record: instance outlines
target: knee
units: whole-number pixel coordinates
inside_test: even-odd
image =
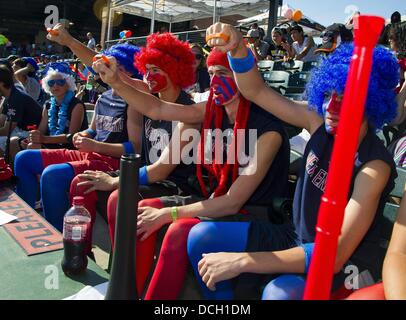
[[[270,282],[265,288],[262,295],[262,300],[301,300],[303,297],[305,285],[305,280],[302,276],[296,275],[290,274],[292,275],[283,275],[278,277]]]
[[[84,196],[84,192],[88,189],[86,187],[82,187],[78,186],[78,182],[79,184],[82,180],[77,176],[75,177],[74,177],[71,183],[70,188],[70,192],[71,196]]]
[[[197,219],[180,219],[170,225],[165,235],[165,243],[170,243],[170,248],[181,248],[186,249],[186,245],[188,238],[189,233],[193,226],[194,226],[201,221]]]
[[[54,189],[61,189],[61,187],[65,190],[69,188],[70,183],[73,177],[73,168],[66,164],[54,164],[56,165],[51,165],[46,168],[43,172],[41,176],[41,187],[44,188],[44,187]]]
[[[151,207],[159,209],[163,208],[163,204],[161,200],[158,198],[151,198],[149,199],[144,199],[139,202],[138,206],[141,207]]]
[[[33,174],[40,173],[35,171],[41,171],[39,167],[37,170],[35,170],[35,164],[39,164],[37,163],[41,161],[41,154],[40,150],[23,150],[25,151],[18,152],[15,158],[14,165],[15,173],[18,177],[22,170],[30,172],[32,172]]]
[[[208,248],[215,238],[218,237],[217,230],[215,222],[201,222],[193,227],[190,231],[188,237],[187,243],[187,247],[188,253],[190,257],[198,255],[201,257],[201,253],[204,253],[204,250]]]

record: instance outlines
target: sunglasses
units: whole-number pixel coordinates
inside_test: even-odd
[[[195,59],[197,60],[201,60],[203,57],[203,55],[201,54],[195,54]]]
[[[53,87],[56,84],[61,87],[62,85],[63,87],[66,83],[66,80],[64,79],[59,79],[55,80],[49,80],[47,83],[49,87]]]

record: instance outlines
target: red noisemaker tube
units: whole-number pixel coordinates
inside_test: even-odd
[[[360,129],[363,117],[373,59],[373,51],[384,25],[384,19],[376,16],[359,16],[354,18],[354,51],[347,80],[340,117],[327,179],[325,192],[321,200],[316,229],[315,245],[306,284],[304,300],[329,300],[337,250],[338,240],[343,222],[344,212],[346,206],[354,164],[355,155],[357,148]]]

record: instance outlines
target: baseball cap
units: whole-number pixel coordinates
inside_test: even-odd
[[[247,38],[260,38],[260,35],[259,30],[255,29],[251,29],[246,33],[248,34],[244,37]]]
[[[317,53],[330,53],[334,51],[341,42],[353,42],[353,35],[351,31],[347,29],[345,25],[340,23],[334,23],[326,28],[321,34],[320,36],[322,39],[322,44],[314,51]]]

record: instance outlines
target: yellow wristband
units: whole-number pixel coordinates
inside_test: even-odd
[[[174,223],[178,218],[178,208],[176,207],[172,207],[171,210],[171,216]]]

